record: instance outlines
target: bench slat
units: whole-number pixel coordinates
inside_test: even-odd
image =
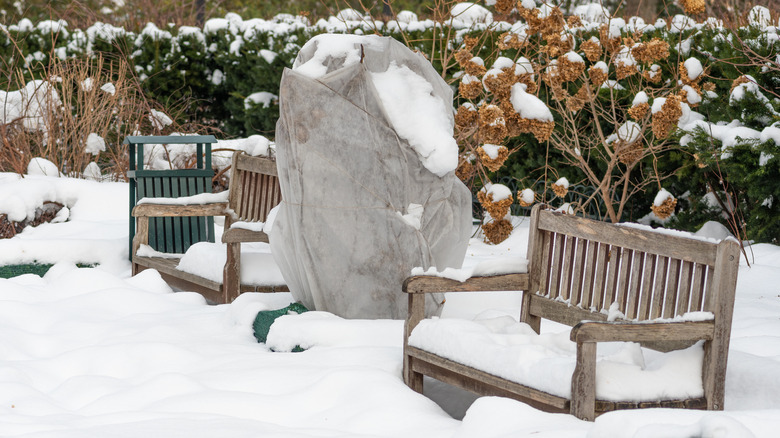
[[[576,238],[571,237],[567,237],[564,247],[564,252],[563,256],[564,258],[560,292],[560,296],[564,301],[569,301],[573,295],[572,287],[574,263],[574,251],[576,244],[577,246]]]
[[[607,277],[607,271],[609,252],[609,245],[602,243],[598,243],[598,251],[596,255],[596,271],[594,280],[593,305],[596,311],[601,311],[604,307]]]
[[[403,291],[410,294],[425,293],[452,292],[464,292],[526,290],[529,290],[529,274],[525,273],[516,273],[482,277],[472,277],[463,282],[447,278],[430,276],[415,276],[407,278],[403,285]]]
[[[713,307],[712,298],[711,298],[714,293],[713,288],[714,275],[715,269],[713,268],[709,268],[707,273],[706,288],[706,293],[704,298],[703,305],[701,310],[706,311],[712,311]]]
[[[681,271],[681,267],[682,261],[678,259],[669,259],[669,274],[667,278],[666,288],[666,292],[663,307],[663,318],[671,318],[674,316],[676,303],[679,292],[679,282]]]
[[[617,296],[615,300],[618,304],[620,311],[626,314],[627,310],[627,298],[629,283],[630,270],[634,254],[634,250],[623,248],[620,260],[620,264],[617,288]]]
[[[658,256],[657,259],[656,274],[654,282],[653,294],[651,306],[650,308],[649,319],[653,319],[660,318],[662,314],[663,298],[666,291],[666,278],[669,267],[669,258],[664,256]]]
[[[651,303],[653,298],[653,283],[655,279],[656,260],[658,256],[651,254],[645,254],[645,263],[643,271],[642,294],[640,298],[638,315],[638,319],[643,320],[649,320]]]
[[[707,267],[705,265],[695,264],[694,280],[691,292],[690,305],[689,311],[698,311],[702,309],[702,303],[703,291]]]
[[[605,243],[614,243],[627,248],[658,254],[663,254],[689,261],[711,265],[715,264],[716,254],[716,245],[700,240],[669,235],[652,231],[624,226],[616,226],[605,222],[591,221],[585,223],[576,216],[550,212],[544,212],[540,217],[539,225],[540,229],[546,230]]]
[[[605,291],[602,306],[603,309],[608,309],[612,303],[616,301],[617,295],[617,289],[619,273],[619,268],[621,255],[621,249],[622,248],[610,245],[608,253],[608,275],[606,280]]]
[[[689,261],[683,261],[682,266],[682,270],[680,276],[680,285],[677,296],[677,306],[673,316],[677,316],[682,315],[688,311],[690,300],[694,264]]]
[[[583,320],[602,321],[607,321],[607,315],[603,313],[596,313],[576,307],[569,306],[568,304],[545,297],[537,295],[531,295],[529,302],[529,312],[531,315],[540,316],[546,319],[570,326],[573,326]]]
[[[646,254],[639,251],[635,251],[632,260],[632,264],[630,268],[630,278],[627,290],[626,311],[625,313],[628,319],[636,319],[638,315],[638,309],[641,298],[641,290],[644,261]]]
[[[552,248],[553,244],[552,237],[552,233],[542,231],[540,234],[540,240],[539,244],[541,249],[540,260],[541,266],[537,269],[541,274],[539,279],[540,283],[539,288],[539,293],[543,295],[548,295],[549,291],[549,286],[552,268],[550,269],[552,262]],[[528,262],[534,263],[533,258]]]
[[[573,304],[583,306],[582,302],[583,288],[584,278],[583,278],[586,253],[588,246],[588,241],[584,239],[577,239],[576,250],[574,256],[574,269],[572,277],[571,292],[571,301]],[[584,307],[589,308],[589,304],[585,304]]]
[[[551,273],[548,297],[552,298],[556,298],[560,296],[560,278],[562,273],[563,257],[563,250],[566,239],[566,236],[557,233],[553,235],[554,237],[554,245],[552,249],[553,251],[551,267]]]
[[[592,304],[593,294],[593,286],[596,267],[596,261],[598,245],[595,241],[587,241],[583,272],[582,292],[580,301],[581,307],[590,308]]]

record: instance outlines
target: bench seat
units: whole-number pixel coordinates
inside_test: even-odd
[[[570,340],[570,331],[538,334],[527,324],[519,322],[508,316],[472,321],[452,318],[422,320],[409,337],[409,346],[525,386],[531,386],[550,395],[567,399],[571,398],[571,380],[576,364],[576,343]],[[596,368],[596,399],[615,402],[647,402],[703,398],[703,389],[701,377],[703,354],[702,344],[698,343],[688,348],[665,353],[643,348],[637,343],[616,342],[599,344]]]

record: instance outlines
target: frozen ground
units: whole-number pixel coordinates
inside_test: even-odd
[[[141,436],[234,437],[369,437],[638,437],[777,437],[780,423],[780,248],[769,245],[754,245],[755,263],[740,269],[728,370],[726,412],[650,410],[609,413],[588,424],[567,415],[543,413],[520,403],[501,398],[480,398],[468,407],[474,397],[436,384],[427,384],[438,404],[405,388],[401,379],[402,321],[344,320],[324,312],[291,317],[270,332],[269,343],[281,349],[297,342],[311,347],[303,353],[272,352],[253,338],[250,325],[258,310],[283,307],[291,298],[286,294],[246,294],[230,305],[209,306],[196,293],[173,293],[153,270],[131,278],[127,257],[127,186],[123,184],[0,174],[0,213],[26,214],[38,199],[56,200],[68,206],[69,221],[42,225],[0,243],[0,265],[37,261],[57,263],[44,278],[28,275],[0,281],[0,437],[137,437]],[[490,309],[516,312],[520,302],[511,294],[499,293],[488,296],[448,295],[443,317],[470,317]],[[488,257],[524,256],[527,230],[522,218],[516,218],[517,229],[510,240],[490,248],[477,240],[471,241],[467,260],[471,265]],[[97,268],[76,268],[75,262],[100,263]]]

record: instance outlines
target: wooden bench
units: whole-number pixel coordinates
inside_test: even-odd
[[[231,228],[231,224],[238,222],[265,222],[270,210],[281,201],[281,193],[278,180],[275,161],[266,157],[253,157],[237,151],[232,159],[232,174],[227,202],[200,204],[169,204],[143,203],[133,208],[132,215],[137,219],[136,232],[132,246],[132,265],[133,275],[145,269],[156,269],[169,284],[178,288],[201,293],[210,301],[218,303],[228,303],[244,292],[274,292],[289,291],[286,286],[240,284],[241,260],[241,242],[268,242],[267,233],[244,228]],[[221,283],[176,269],[179,259],[174,257],[154,257],[138,255],[138,249],[149,242],[149,218],[160,217],[186,218],[196,216],[225,216],[225,224],[222,242],[227,244],[227,260],[223,272],[223,279]]]
[[[403,376],[407,386],[422,393],[424,375],[480,394],[510,397],[547,411],[570,413],[582,419],[593,420],[596,415],[610,410],[649,407],[678,407],[723,410],[725,377],[739,258],[739,244],[731,238],[717,244],[639,228],[605,223],[549,211],[537,204],[531,214],[528,249],[529,273],[472,278],[464,282],[429,276],[410,277],[404,282],[403,291],[408,294],[409,310],[405,328]],[[500,290],[524,291],[520,321],[528,324],[539,334],[541,318],[572,326],[569,339],[576,343],[576,364],[571,383],[571,398],[564,398],[475,369],[409,345],[409,336],[424,317],[424,293],[454,291],[496,291]],[[702,374],[703,397],[683,400],[657,400],[623,403],[596,399],[596,343],[615,341],[636,342],[659,351],[670,351],[690,346],[700,340],[705,341]],[[714,318],[695,322],[676,317],[695,311],[711,312]],[[613,322],[606,319],[610,307],[626,316]]]

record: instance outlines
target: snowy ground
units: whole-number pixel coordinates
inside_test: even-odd
[[[287,318],[284,332],[272,331],[269,342],[279,346],[302,342],[312,347],[302,353],[275,353],[252,337],[251,323],[258,310],[282,307],[290,300],[289,294],[246,294],[230,305],[208,306],[197,293],[173,293],[153,270],[131,278],[127,257],[127,186],[123,184],[0,174],[0,213],[27,214],[43,198],[64,203],[70,209],[68,222],[45,224],[0,243],[0,265],[33,261],[57,263],[44,278],[28,275],[0,281],[0,436],[17,437],[261,436],[280,437],[374,436],[403,437],[682,437],[776,437],[780,424],[780,248],[769,245],[754,245],[755,264],[740,269],[729,363],[725,412],[650,410],[609,413],[588,424],[567,415],[543,413],[520,403],[502,398],[480,398],[463,414],[474,396],[430,383],[431,396],[447,409],[405,387],[401,379],[402,321],[347,321],[325,313]],[[477,298],[449,295],[443,317],[471,317],[490,308],[517,312],[518,298],[507,294],[481,295]],[[519,217],[515,234],[502,245],[488,247],[473,239],[468,255],[470,264],[489,256],[524,256],[527,228]],[[97,268],[76,268],[75,262],[100,263]]]

